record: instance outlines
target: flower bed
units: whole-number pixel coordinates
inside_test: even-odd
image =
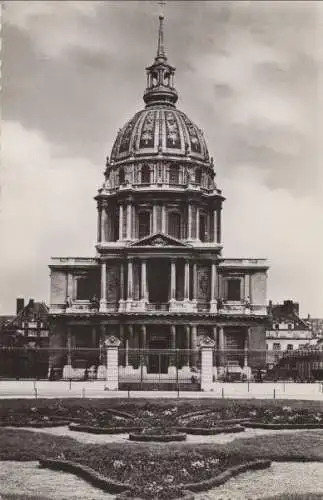
[[[131,487],[129,485],[118,482],[108,478],[98,473],[91,468],[71,461],[56,459],[39,459],[39,463],[41,467],[72,473],[85,480],[92,484],[92,485],[110,493],[118,493],[124,491],[127,487],[128,491]]]

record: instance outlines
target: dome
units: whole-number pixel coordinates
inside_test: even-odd
[[[191,159],[209,163],[209,156],[205,140],[202,131],[188,118],[186,114],[180,111],[170,104],[156,104],[136,113],[132,119],[128,121],[124,127],[119,131],[111,152],[111,161],[116,163],[127,159],[132,158],[156,155],[161,155],[171,157],[188,157]]]

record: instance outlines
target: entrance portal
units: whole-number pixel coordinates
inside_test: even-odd
[[[167,260],[161,259],[154,259],[148,262],[148,279],[149,301],[151,303],[167,303],[169,300],[169,286],[170,268],[170,264]]]
[[[148,373],[154,373],[159,374],[164,373],[168,373],[169,359],[169,355],[166,350],[169,349],[169,334],[162,332],[150,333],[149,346],[148,366],[147,369]]]

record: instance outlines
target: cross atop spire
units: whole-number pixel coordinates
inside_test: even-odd
[[[147,74],[147,87],[144,94],[144,100],[147,106],[151,106],[157,104],[162,104],[172,106],[174,106],[178,98],[176,90],[174,87],[174,78],[175,68],[168,63],[164,47],[164,27],[163,23],[164,19],[164,15],[160,13],[159,18],[158,43],[157,48],[157,53],[153,64],[146,68]],[[159,4],[163,5],[166,3],[161,1]]]
[[[164,43],[163,23],[164,19],[164,15],[160,13],[159,18],[159,26],[158,39],[158,43],[156,61],[164,60],[168,59],[167,58],[165,54]]]

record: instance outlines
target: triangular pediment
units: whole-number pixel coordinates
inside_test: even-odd
[[[161,247],[173,246],[182,247],[187,247],[188,245],[177,239],[165,234],[161,233],[151,235],[147,236],[131,244],[132,247],[142,246]]]

